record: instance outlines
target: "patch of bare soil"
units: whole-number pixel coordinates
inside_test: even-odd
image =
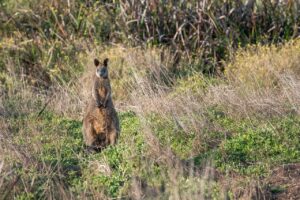
[[[275,200],[300,200],[300,163],[295,163],[297,164],[292,164],[284,165],[275,169],[272,174],[268,179],[267,181],[268,185],[268,189],[267,189],[270,195],[270,199]]]

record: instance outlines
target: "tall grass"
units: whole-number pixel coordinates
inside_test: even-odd
[[[182,59],[194,64],[198,69],[208,73],[217,72],[222,67],[221,60],[229,58],[237,47],[258,43],[267,44],[278,43],[299,36],[299,1],[282,1],[278,2],[269,0],[265,1],[254,0],[244,1],[223,1],[219,0],[197,1],[162,1],[156,0],[144,1],[56,1],[41,1],[37,3],[33,1],[4,1],[1,5],[1,12],[3,16],[2,35],[13,35],[19,31],[31,39],[39,37],[45,40],[57,39],[63,43],[71,43],[80,38],[104,43],[108,42],[117,43],[121,42],[133,45],[152,46],[166,46],[172,49],[175,56],[173,63],[174,71],[177,71],[178,62]]]

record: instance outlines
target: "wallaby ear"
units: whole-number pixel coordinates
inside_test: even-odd
[[[103,64],[106,68],[107,67],[109,59],[107,58],[105,58],[103,62]]]
[[[98,59],[95,58],[94,61],[94,63],[96,67],[99,66],[100,63]]]

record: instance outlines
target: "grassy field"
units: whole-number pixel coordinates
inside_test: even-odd
[[[298,199],[300,186],[300,75],[299,4],[288,1],[276,4],[271,1],[208,1],[204,3],[193,1],[178,3],[171,1],[165,4],[161,1],[136,2],[135,6],[128,1],[68,1],[0,0],[0,199],[191,199]],[[94,71],[93,58],[110,58],[109,69],[114,101],[121,124],[121,134],[117,145],[107,148],[100,153],[89,153],[85,150],[82,135],[82,118],[90,96]]]

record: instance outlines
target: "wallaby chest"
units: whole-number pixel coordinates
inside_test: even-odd
[[[104,97],[109,93],[111,92],[111,88],[110,84],[109,79],[101,80],[97,80],[99,79],[95,78],[94,91],[98,93],[99,96]]]

